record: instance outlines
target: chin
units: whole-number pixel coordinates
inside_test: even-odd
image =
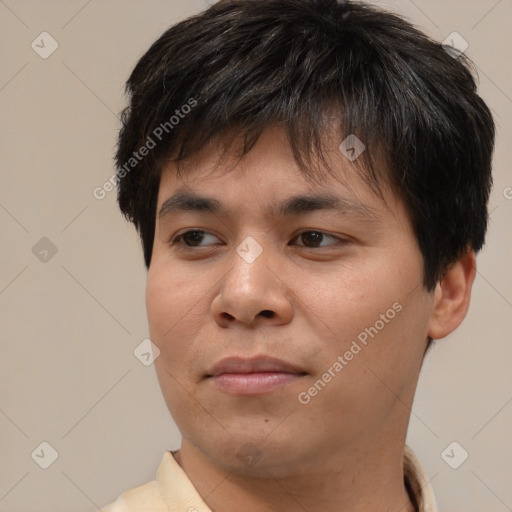
[[[242,475],[265,478],[271,476],[288,476],[299,468],[301,460],[309,457],[304,448],[308,447],[303,438],[295,439],[286,433],[275,436],[248,428],[238,434],[223,436],[216,438],[209,436],[203,438],[201,443],[195,443],[196,448],[217,465],[229,472]]]

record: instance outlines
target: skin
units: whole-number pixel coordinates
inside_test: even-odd
[[[308,182],[298,169],[283,130],[274,126],[265,131],[253,149],[241,160],[232,154],[221,160],[220,144],[211,143],[187,162],[184,175],[178,178],[174,162],[162,171],[157,213],[166,199],[181,189],[218,199],[227,207],[227,214],[194,211],[176,212],[157,219],[152,261],[148,272],[146,300],[151,339],[162,351],[155,364],[163,395],[183,438],[176,459],[213,512],[237,510],[243,505],[245,512],[340,511],[414,511],[403,484],[402,458],[412,403],[429,336],[438,340],[458,327],[467,312],[476,266],[472,250],[454,264],[432,294],[423,287],[423,259],[404,206],[394,192],[385,188],[383,201],[355,173],[350,162],[338,151],[335,138],[325,142],[331,165],[338,172],[338,180],[326,174],[318,185]],[[206,375],[214,363],[228,356],[251,357],[264,354],[279,358],[300,367],[307,374],[277,390],[261,395],[237,396],[223,392]],[[271,206],[293,195],[326,192],[363,203],[374,217],[324,210],[279,219],[271,215]],[[357,335],[374,324],[397,302],[403,307],[306,405],[298,400],[350,347]],[[235,250],[249,236],[256,240],[264,252],[249,264]],[[191,229],[206,231],[204,238],[181,238],[181,246],[168,243],[177,235]],[[256,454],[251,463],[239,456],[249,450]],[[307,235],[306,231],[322,232],[324,237]]]

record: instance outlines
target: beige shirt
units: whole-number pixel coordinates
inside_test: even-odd
[[[113,503],[102,509],[102,512],[211,512],[210,508],[206,505],[184,471],[176,461],[171,452],[166,451],[157,472],[155,480],[125,492]],[[410,448],[406,446],[404,458],[404,477],[406,488],[410,494],[411,500],[416,507],[418,512],[438,512],[432,488],[420,463]]]

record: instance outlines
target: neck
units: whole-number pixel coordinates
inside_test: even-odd
[[[282,466],[277,469],[260,463],[252,469],[241,473],[234,469],[224,468],[208,457],[184,438],[180,451],[174,456],[204,500],[213,512],[222,512],[239,509],[243,503],[244,512],[294,512],[298,510],[321,510],[325,512],[338,512],[342,511],[359,512],[374,510],[385,512],[415,512],[404,485],[403,468],[403,441],[388,442],[379,446],[365,445],[364,449],[347,449],[337,452],[331,449],[316,455],[314,459],[290,467]]]

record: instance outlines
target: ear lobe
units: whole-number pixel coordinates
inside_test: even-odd
[[[476,257],[474,251],[470,250],[449,268],[442,280],[438,283],[434,292],[434,297],[431,316],[428,329],[428,336],[433,339],[440,339],[445,337],[457,328],[466,316],[469,306],[472,287],[476,273]]]

